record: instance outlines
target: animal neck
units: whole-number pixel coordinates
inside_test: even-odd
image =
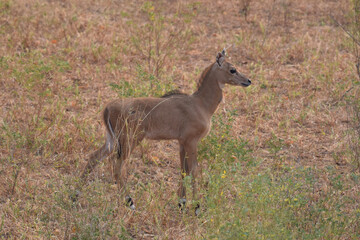
[[[215,112],[223,97],[222,89],[221,89],[219,85],[215,74],[214,73],[214,63],[207,68],[203,72],[199,81],[198,89],[197,90],[193,95],[194,97],[198,98],[202,105],[211,116],[214,112]]]

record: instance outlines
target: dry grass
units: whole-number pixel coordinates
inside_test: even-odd
[[[307,0],[292,1],[280,0],[251,1],[245,19],[240,13],[242,1],[178,0],[161,1],[151,4],[140,1],[112,1],[0,0],[0,126],[0,226],[0,237],[6,239],[70,238],[145,239],[204,239],[213,238],[250,239],[303,238],[329,238],[349,239],[360,235],[359,222],[359,175],[354,170],[345,135],[349,120],[342,97],[357,76],[350,41],[329,17],[330,13],[345,26],[350,23],[351,1]],[[216,52],[230,44],[234,45],[229,51],[230,61],[251,78],[254,84],[246,89],[231,87],[225,89],[225,102],[220,105],[217,115],[231,130],[225,132],[225,139],[246,140],[245,153],[251,164],[239,160],[244,179],[232,172],[233,178],[227,176],[228,182],[218,182],[226,191],[213,187],[211,174],[220,173],[231,166],[226,155],[221,155],[222,148],[214,148],[222,157],[206,155],[217,134],[221,134],[221,124],[215,125],[211,136],[203,142],[201,156],[212,158],[203,160],[205,171],[202,187],[210,189],[202,193],[208,211],[200,218],[178,212],[176,192],[179,179],[178,148],[176,141],[147,142],[132,155],[128,168],[129,182],[138,208],[134,213],[125,207],[114,186],[107,182],[110,178],[106,162],[98,167],[78,204],[73,204],[68,198],[89,153],[102,143],[103,128],[100,121],[100,112],[105,104],[120,95],[159,95],[170,89],[178,88],[191,93],[202,70],[215,60]],[[308,214],[307,210],[320,204],[329,211],[307,222],[299,220],[298,233],[292,233],[295,225],[277,224],[273,233],[259,230],[258,235],[248,229],[257,229],[257,225],[251,226],[232,218],[231,211],[235,212],[242,208],[231,195],[235,188],[250,192],[240,201],[247,202],[252,191],[245,183],[252,181],[259,174],[267,174],[278,180],[284,173],[288,185],[295,189],[286,196],[305,191],[303,201],[294,214],[295,218]],[[308,190],[291,184],[297,176],[308,176],[308,166],[317,182],[305,186]],[[339,219],[335,217],[337,202],[348,221],[348,225],[337,232],[332,228]],[[247,234],[235,235],[216,228],[231,220],[236,226],[245,225],[239,231]],[[259,192],[254,195],[258,201],[265,191],[273,191],[274,202],[279,202],[285,192],[279,184],[279,190],[258,188]],[[229,206],[229,215],[223,215],[211,205],[213,199]],[[269,216],[259,211],[252,219],[250,212],[243,214],[256,222]],[[323,219],[325,235],[311,230],[313,226],[321,225]],[[295,211],[289,208],[279,219],[288,219],[285,213]],[[284,205],[268,204],[274,208],[285,209]],[[217,157],[227,163],[221,166],[215,161]],[[212,192],[219,198],[207,199]],[[235,115],[230,119],[228,113],[236,111]],[[239,179],[245,182],[237,185]],[[286,197],[284,204],[291,200]]]

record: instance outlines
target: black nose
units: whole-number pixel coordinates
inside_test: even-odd
[[[248,81],[251,85],[251,80],[249,79],[248,80]]]

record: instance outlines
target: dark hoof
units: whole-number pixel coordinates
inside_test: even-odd
[[[185,198],[181,198],[179,201],[178,206],[182,213],[185,209],[186,201],[186,199]]]
[[[127,205],[128,205],[130,209],[135,210],[135,206],[133,201],[131,197],[127,195],[125,198],[125,201]]]
[[[80,195],[80,192],[77,190],[76,190],[70,194],[70,199],[71,199],[73,203],[77,202],[78,199]]]
[[[197,204],[195,208],[195,215],[198,216],[199,216],[200,212],[200,204]]]

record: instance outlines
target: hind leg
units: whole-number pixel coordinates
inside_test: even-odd
[[[91,154],[85,167],[81,176],[81,180],[84,182],[89,174],[91,173],[98,163],[111,154],[113,150],[114,144],[113,138],[111,136],[107,131],[106,137],[106,141],[102,147]]]
[[[115,182],[118,186],[119,190],[124,191],[125,191],[126,183],[126,161],[130,154],[129,151],[126,146],[127,145],[123,146],[120,143],[117,150],[117,152],[116,159],[114,159],[113,164],[113,174],[115,181]]]
[[[106,132],[106,141],[101,148],[100,148],[94,152],[90,155],[87,161],[87,163],[80,177],[80,181],[79,184],[77,184],[74,196],[69,197],[71,198],[73,202],[77,201],[78,198],[81,192],[81,190],[83,186],[86,182],[87,178],[89,175],[97,165],[100,162],[108,156],[113,152],[114,144],[114,140],[111,136],[109,132]]]
[[[139,138],[134,140],[131,142],[127,141],[127,140],[124,136],[121,141],[119,141],[117,153],[117,157],[114,163],[113,168],[114,177],[118,187],[119,191],[123,194],[125,194],[125,201],[128,206],[132,209],[135,210],[135,205],[134,207],[133,199],[130,197],[128,189],[126,185],[127,175],[126,167],[127,163],[127,160],[134,149],[139,143],[143,138],[143,137],[139,139]],[[127,142],[127,144],[124,143]]]
[[[135,206],[133,201],[129,194],[126,184],[127,175],[126,166],[126,161],[130,154],[129,148],[120,144],[118,146],[116,159],[114,159],[113,166],[113,175],[119,191],[121,196],[125,195],[125,203],[133,210],[135,210]]]

